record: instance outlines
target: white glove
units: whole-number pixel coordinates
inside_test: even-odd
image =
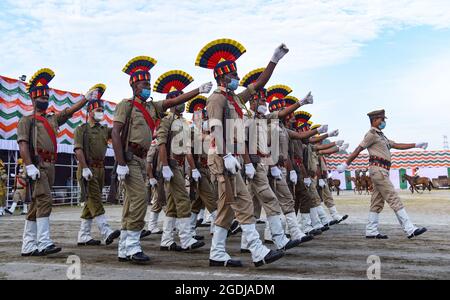
[[[224,165],[227,170],[232,174],[234,175],[238,172],[237,171],[241,169],[241,167],[239,162],[231,153],[224,156]]]
[[[301,106],[309,104],[313,104],[314,102],[313,96],[310,91],[307,96],[300,101],[300,104]]]
[[[275,49],[273,56],[271,60],[271,62],[275,63],[276,65],[289,51],[289,50],[285,44],[283,43]]]
[[[26,168],[27,175],[34,181],[39,178],[40,178],[40,172],[32,163],[31,165],[27,165]]]
[[[246,175],[249,179],[253,179],[256,171],[252,163],[250,163],[245,165],[245,173]]]
[[[349,166],[345,163],[340,164],[337,168],[337,170],[340,174],[341,173],[345,172],[348,167]]]
[[[207,82],[209,83],[202,84],[199,88],[199,93],[202,94],[208,94],[211,90],[213,86],[212,82]]]
[[[90,181],[92,179],[93,175],[93,174],[89,168],[83,168],[82,170],[82,174],[83,178],[87,181]]]
[[[88,100],[89,101],[98,99],[98,96],[99,92],[96,88],[95,90],[89,91],[85,96],[86,100]]]
[[[320,126],[317,130],[319,134],[322,134],[327,132],[328,130],[328,125],[324,125]]]
[[[304,178],[304,182],[305,186],[309,188],[311,186],[312,182],[311,178],[307,177],[309,178]]]
[[[336,146],[340,147],[344,144],[344,140],[340,140],[336,141]]]
[[[325,187],[326,183],[324,179],[319,179],[319,185],[321,188]]]
[[[295,170],[291,170],[293,171],[290,171],[290,180],[293,184],[297,184],[298,180],[298,178],[297,174]]]
[[[116,171],[116,172],[118,176],[119,181],[123,181],[129,173],[129,169],[127,165],[124,166],[118,165]]]
[[[415,146],[415,148],[421,148],[425,150],[428,148],[428,143],[424,142],[420,142],[422,143],[417,143]]]
[[[174,175],[172,171],[169,166],[163,166],[162,173],[163,173],[163,177],[166,182],[170,182],[171,179]]]
[[[337,137],[339,134],[339,130],[335,130],[331,132],[327,135],[330,137]]]
[[[339,151],[345,151],[349,148],[349,144],[347,143],[345,144],[340,147],[339,146]]]
[[[276,166],[271,168],[271,173],[272,177],[273,177],[278,180],[282,180],[282,173],[280,169]]]
[[[151,187],[155,187],[157,184],[157,180],[154,178],[150,178],[149,181],[149,183]]]
[[[199,169],[193,169],[192,172],[192,180],[193,178],[195,182],[198,182],[201,177],[202,177],[199,171],[197,170]]]

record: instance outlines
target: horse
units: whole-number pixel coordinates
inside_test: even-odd
[[[333,187],[337,192],[338,197],[340,193],[340,189],[341,181],[337,179],[335,179],[329,178],[328,180],[328,184],[331,191],[333,191]]]
[[[432,182],[429,178],[425,177],[421,177],[417,178],[405,174],[402,176],[402,180],[407,180],[410,185],[410,189],[413,194],[415,189],[416,193],[420,193],[418,187],[420,186],[422,189],[422,193],[427,189],[428,189],[430,193],[433,187],[434,189],[434,186]]]

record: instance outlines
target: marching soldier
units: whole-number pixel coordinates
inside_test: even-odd
[[[270,169],[270,175],[274,191],[278,199],[286,219],[287,229],[291,236],[297,239],[303,239],[310,240],[311,236],[306,236],[300,227],[295,212],[295,202],[292,194],[289,188],[288,182],[290,182],[295,186],[298,181],[298,175],[294,168],[290,159],[289,150],[290,140],[295,139],[307,139],[317,134],[327,132],[328,126],[326,125],[319,128],[304,132],[296,132],[288,129],[291,115],[278,124],[271,124],[271,130],[278,130],[279,138],[279,156]],[[288,86],[278,85],[268,89],[269,110],[272,112],[279,111],[286,106],[285,99],[292,91]],[[313,97],[309,94],[306,99]],[[298,101],[294,106],[298,108]]]
[[[147,155],[147,168],[148,184],[150,188],[151,192],[151,196],[150,200],[151,204],[150,216],[148,224],[148,231],[144,230],[140,237],[142,238],[151,234],[162,234],[162,230],[158,226],[158,222],[159,216],[163,208],[166,204],[166,198],[164,188],[164,182],[161,176],[158,176],[155,174],[161,171],[157,170],[158,166],[158,146],[157,139],[154,139],[151,144],[150,148]]]
[[[283,119],[287,117],[302,105],[313,103],[313,98],[310,93],[304,100],[280,111],[273,111],[267,115],[267,89],[260,89],[250,101],[250,105],[251,115],[246,116],[249,118],[248,122],[247,144],[250,163],[245,165],[245,170],[246,176],[249,180],[248,188],[251,195],[264,209],[267,216],[266,231],[270,232],[270,242],[275,244],[278,249],[288,250],[295,247],[304,242],[311,240],[311,238],[304,235],[294,229],[290,241],[285,235],[281,220],[282,210],[278,199],[271,187],[267,174],[270,166],[274,165],[273,153],[271,154],[268,147],[269,141],[269,127],[259,120],[274,120]],[[265,69],[258,69],[251,72],[245,76],[241,83],[245,88],[256,81]],[[241,252],[247,253],[247,242],[243,234],[241,241]]]
[[[217,212],[217,199],[218,197],[217,190],[211,179],[211,175],[207,163],[207,150],[204,146],[209,144],[210,139],[207,114],[205,109],[207,101],[207,98],[203,96],[198,96],[188,103],[186,111],[193,114],[193,119],[192,136],[194,142],[192,146],[193,150],[193,156],[195,164],[201,175],[198,183],[192,182],[190,188],[191,192],[190,194],[192,202],[191,209],[191,227],[193,236],[197,236],[196,231],[197,225],[201,225],[197,221],[201,209],[206,208],[210,213],[210,234],[214,234],[214,224]],[[199,146],[197,150],[196,143]]]
[[[343,151],[347,150],[349,146],[348,144],[344,144],[341,146],[336,146],[331,148],[327,150],[323,150],[319,156],[319,171],[318,190],[321,197],[325,205],[328,209],[331,217],[331,221],[327,216],[324,211],[322,204],[319,208],[319,216],[321,219],[323,224],[335,225],[340,223],[348,218],[348,215],[341,216],[338,212],[334,202],[334,200],[328,184],[328,169],[325,157],[325,155],[331,155]]]
[[[307,173],[306,177],[304,179],[304,183],[310,198],[311,198],[311,203],[309,213],[302,213],[301,218],[302,227],[306,230],[310,230],[312,228],[315,232],[326,231],[330,228],[326,224],[322,224],[319,216],[318,207],[321,206],[321,199],[317,189],[317,179],[318,165],[319,163],[317,155],[329,148],[336,146],[336,143],[332,143],[324,145],[316,144],[329,137],[333,137],[338,136],[339,130],[335,130],[330,133],[304,140],[303,143],[305,148],[304,152],[303,163]],[[311,130],[315,128],[320,128],[320,124],[313,128],[310,120],[304,126],[303,130]]]
[[[405,144],[400,144],[388,139],[383,132],[386,126],[386,119],[385,110],[378,110],[368,113],[371,125],[371,128],[365,136],[363,141],[349,157],[345,163],[341,164],[338,168],[338,172],[344,172],[353,161],[364,149],[368,150],[370,156],[369,161],[370,167],[369,172],[373,185],[373,191],[369,216],[369,220],[366,229],[366,237],[369,239],[387,239],[388,237],[379,233],[378,229],[379,215],[383,209],[385,201],[393,209],[401,226],[409,239],[420,235],[426,232],[426,228],[418,228],[411,222],[401,200],[389,178],[389,172],[391,165],[391,156],[390,149],[406,150],[416,148],[426,149],[429,143]]]
[[[186,121],[182,116],[185,109],[184,103],[171,108],[171,113],[163,118],[157,132],[157,136],[159,149],[159,159],[162,166],[162,173],[165,183],[165,188],[167,196],[166,215],[164,222],[160,249],[163,251],[179,251],[192,250],[202,247],[206,244],[200,240],[204,237],[193,236],[191,226],[191,202],[185,184],[185,161],[188,162],[191,172],[191,178],[197,183],[202,176],[195,165],[191,150],[191,131]],[[154,91],[167,94],[166,99],[171,99],[183,94],[183,89],[189,85],[193,80],[192,76],[182,71],[176,70],[167,72],[159,77],[154,87]],[[174,229],[177,227],[181,245],[177,245],[174,239]]]
[[[23,161],[20,157],[17,162],[17,171],[15,175],[13,193],[13,202],[10,208],[5,210],[6,213],[13,215],[18,204],[20,203],[23,205],[23,209],[21,215],[26,215],[28,212],[28,207],[26,201],[26,195],[27,181],[26,183],[27,176],[23,165]]]
[[[281,250],[270,250],[261,243],[255,224],[253,202],[239,171],[241,167],[237,157],[245,152],[245,139],[243,117],[244,117],[245,103],[251,99],[258,89],[263,88],[270,78],[278,62],[289,51],[284,44],[277,48],[271,61],[255,83],[250,85],[246,90],[239,94],[234,94],[239,85],[239,78],[237,72],[236,61],[246,50],[241,44],[233,40],[225,39],[220,39],[211,42],[202,49],[197,57],[196,65],[204,68],[213,69],[218,87],[208,99],[206,110],[208,114],[211,139],[208,161],[208,165],[213,176],[218,180],[218,209],[210,255],[210,266],[241,267],[242,263],[237,260],[232,260],[225,248],[228,230],[235,216],[240,224],[256,267],[271,263],[281,258],[285,253]],[[241,145],[240,152],[226,145]],[[235,139],[239,126],[241,134]],[[231,126],[229,122],[237,122],[236,126]],[[234,138],[230,142],[230,137]]]
[[[91,235],[91,228],[94,220],[102,236],[102,239],[106,245],[110,245],[114,240],[120,236],[120,231],[111,229],[107,221],[102,201],[102,192],[104,184],[105,171],[104,162],[112,129],[100,123],[104,120],[104,106],[101,98],[105,92],[106,86],[102,84],[98,84],[91,88],[90,92],[97,91],[93,100],[89,101],[87,108],[86,123],[80,126],[75,130],[74,139],[74,149],[78,163],[78,167],[77,176],[84,200],[84,205],[81,217],[81,223],[78,235],[78,246],[97,246],[101,244],[101,240],[94,240]]]
[[[201,93],[207,93],[211,88],[211,83],[204,84],[199,88],[174,98],[159,102],[147,101],[150,97],[151,92],[150,77],[150,69],[156,64],[156,60],[146,56],[133,58],[125,67],[123,71],[130,76],[130,85],[133,91],[133,97],[122,101],[116,106],[112,135],[113,145],[117,166],[116,170],[119,180],[123,181],[125,192],[125,198],[122,217],[122,229],[120,238],[118,255],[119,261],[140,264],[146,264],[150,259],[142,250],[140,244],[140,236],[145,224],[145,218],[147,207],[145,183],[146,179],[146,164],[145,160],[152,141],[152,137],[166,109],[182,104]]]
[[[55,76],[53,71],[49,69],[40,69],[32,78],[29,85],[29,93],[34,109],[33,115],[22,117],[19,122],[17,131],[20,154],[24,162],[27,175],[30,179],[28,186],[32,200],[26,219],[23,237],[22,256],[43,256],[60,252],[61,248],[55,246],[50,237],[50,225],[49,218],[52,208],[52,197],[51,190],[55,177],[55,164],[57,157],[57,141],[56,136],[58,128],[68,120],[74,113],[82,108],[93,93],[89,93],[73,106],[65,109],[59,113],[47,113],[50,91],[48,84]]]
[[[8,176],[5,169],[4,164],[4,163],[0,158],[0,216],[6,215],[5,214],[5,208],[7,204],[6,202],[7,196],[7,184]],[[8,211],[6,208],[6,212]]]
[[[319,230],[316,230],[312,228],[309,214],[312,203],[312,199],[307,190],[304,179],[309,177],[304,164],[304,156],[305,146],[301,140],[291,140],[290,148],[291,150],[291,155],[290,155],[294,170],[298,173],[298,178],[297,183],[294,187],[293,195],[295,200],[295,210],[300,227],[305,234],[314,236],[323,233]],[[304,111],[299,111],[294,114],[294,122],[292,123],[292,130],[299,132],[304,132],[309,131],[308,122],[312,115]],[[306,220],[303,223],[302,220]]]

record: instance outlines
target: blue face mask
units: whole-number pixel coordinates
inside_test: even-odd
[[[229,84],[228,82],[228,89],[229,89],[233,91],[237,90],[237,89],[239,86],[239,80],[233,78]]]
[[[386,127],[386,122],[384,121],[383,120],[379,127],[380,130],[384,130]]]
[[[143,89],[140,94],[139,97],[141,100],[145,101],[150,98],[151,94],[151,90],[149,89]]]

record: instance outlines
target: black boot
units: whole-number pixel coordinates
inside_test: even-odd
[[[411,239],[424,233],[428,231],[427,230],[424,226],[423,228],[419,228],[414,231],[414,233],[409,236],[408,235],[408,239]]]
[[[150,258],[142,252],[140,252],[130,256],[130,257],[129,261],[133,264],[137,264],[141,265],[146,264],[150,261]]]
[[[193,244],[188,248],[186,249],[182,248],[182,251],[185,251],[194,250],[202,247],[205,246],[205,243],[201,241],[197,241],[197,242]]]
[[[56,245],[51,245],[44,249],[44,250],[39,252],[39,256],[44,256],[53,254],[58,253],[62,250],[61,248],[54,246]]]
[[[115,230],[115,231],[111,233],[108,237],[105,242],[106,245],[110,245],[115,239],[119,238],[121,233],[120,230]]]
[[[301,244],[301,240],[291,240],[281,249],[285,251],[291,249],[300,245]]]
[[[304,243],[305,243],[314,239],[314,236],[312,235],[307,235],[303,237],[302,237],[300,241],[302,245]]]
[[[366,239],[388,239],[388,236],[386,235],[379,234],[375,236],[366,236]]]
[[[101,245],[101,241],[92,239],[88,241],[89,242],[81,243],[80,242],[76,245],[81,246],[97,246]]]
[[[174,251],[179,252],[183,251],[183,249],[175,243],[172,243],[171,245],[167,247],[165,246],[160,246],[160,251]]]
[[[231,259],[227,261],[223,262],[224,261],[215,261],[210,259],[209,261],[210,263],[210,267],[243,267],[242,262],[237,260],[231,260]]]
[[[151,231],[146,230],[142,230],[140,235],[140,239],[142,239],[146,237],[151,235]],[[120,232],[119,235],[120,237]]]
[[[263,260],[256,262],[254,262],[255,267],[260,267],[266,264],[269,264],[274,262],[280,259],[284,256],[284,251],[282,250],[270,250],[270,252],[265,256]]]

